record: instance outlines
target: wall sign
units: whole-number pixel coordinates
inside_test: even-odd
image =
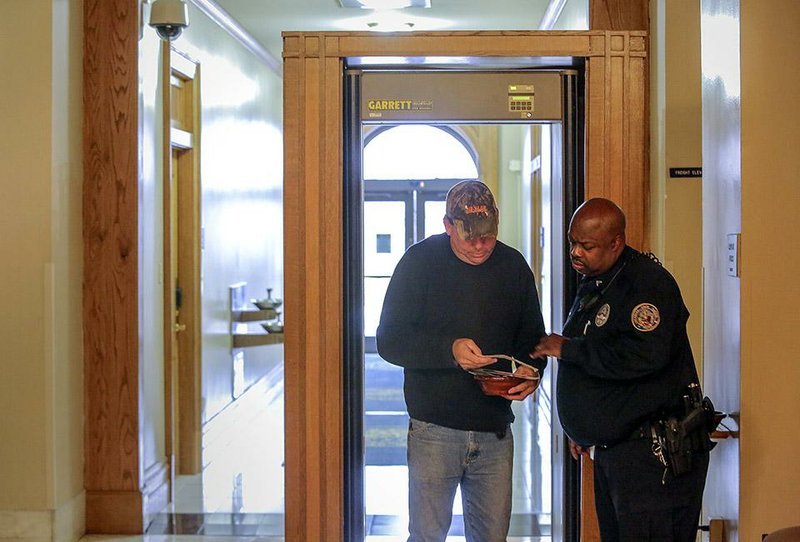
[[[702,177],[702,167],[678,167],[676,168],[669,168],[669,178],[695,178]]]
[[[739,264],[740,246],[740,234],[735,233],[733,234],[727,234],[726,245],[727,260],[726,264],[727,268],[727,275],[734,277],[738,277],[740,272]]]

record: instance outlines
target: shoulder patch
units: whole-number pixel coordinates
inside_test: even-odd
[[[648,303],[642,303],[633,308],[631,315],[631,324],[638,330],[644,332],[649,332],[655,330],[660,323],[660,314],[658,308],[652,304]]]
[[[601,327],[607,322],[610,315],[610,307],[608,303],[603,304],[595,315],[595,320],[594,322],[597,327]]]

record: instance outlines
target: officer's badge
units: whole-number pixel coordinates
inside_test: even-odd
[[[657,328],[660,322],[660,314],[658,308],[652,304],[648,303],[641,303],[632,309],[631,318],[632,325],[638,330],[644,332],[650,332]]]
[[[595,316],[595,320],[594,322],[597,327],[602,327],[608,320],[610,313],[610,307],[608,303],[606,303],[599,309]]]

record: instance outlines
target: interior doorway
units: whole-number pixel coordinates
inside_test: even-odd
[[[561,322],[565,289],[560,259],[565,213],[564,181],[567,170],[574,186],[579,185],[574,129],[575,103],[562,97],[575,83],[562,84],[563,74],[554,73],[557,113],[549,110],[544,90],[540,111],[534,104],[534,84],[520,85],[506,81],[495,82],[502,91],[501,113],[487,112],[487,107],[472,108],[469,102],[434,115],[433,122],[424,123],[413,116],[368,121],[368,115],[351,114],[375,97],[361,84],[348,83],[361,99],[351,103],[346,143],[350,148],[346,172],[345,253],[362,256],[361,264],[346,269],[347,305],[364,311],[344,318],[364,332],[357,338],[353,329],[346,333],[346,431],[350,436],[345,457],[347,540],[372,540],[391,535],[402,541],[407,534],[407,473],[405,443],[408,420],[402,393],[402,369],[387,363],[377,354],[374,336],[386,287],[397,262],[410,245],[444,229],[442,221],[446,191],[459,180],[476,178],[485,181],[494,191],[500,207],[501,225],[499,239],[521,251],[534,271],[548,331]],[[564,518],[564,489],[553,485],[565,481],[563,457],[553,443],[563,438],[554,410],[552,373],[548,368],[535,398],[513,405],[516,419],[512,520],[509,540],[563,540],[564,528],[552,529],[553,518]],[[460,497],[456,495],[449,541],[463,537]],[[393,107],[391,97],[377,107]],[[535,111],[544,117],[522,116]],[[565,107],[569,109],[566,120],[561,117]],[[380,83],[378,89],[394,87]],[[457,92],[451,103],[459,102]],[[522,80],[514,73],[511,80]],[[422,99],[417,104],[434,102]]]
[[[199,64],[178,51],[166,46],[162,49],[163,117],[164,218],[163,287],[165,373],[166,452],[170,465],[170,495],[174,496],[175,477],[182,474],[195,474],[201,469],[201,389],[200,384],[201,362],[201,280],[200,201],[199,148],[196,144],[200,131],[200,107]]]

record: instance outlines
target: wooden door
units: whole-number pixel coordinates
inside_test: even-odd
[[[164,185],[164,323],[166,438],[172,481],[176,474],[195,474],[200,472],[202,464],[201,403],[200,255],[199,116],[199,65],[171,47],[164,61],[164,80],[169,82],[170,91],[163,94],[165,126],[165,178],[171,180]]]

